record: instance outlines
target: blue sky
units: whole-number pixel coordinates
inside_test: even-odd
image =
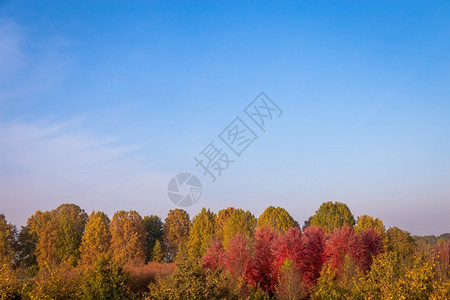
[[[0,1],[0,210],[14,224],[24,224],[33,211],[51,209],[62,203],[74,202],[86,210],[102,210],[111,215],[119,209],[136,209],[143,215],[157,214],[163,218],[174,206],[167,198],[167,185],[171,177],[180,172],[191,172],[198,175],[204,187],[202,199],[187,210],[193,217],[204,205],[214,210],[231,206],[249,209],[257,216],[269,205],[286,207],[300,224],[325,201],[339,201],[347,203],[355,216],[366,214],[381,218],[387,227],[398,226],[415,234],[439,234],[450,231],[450,6],[447,1],[419,2],[304,1],[292,2],[212,2],[89,1]],[[193,158],[229,124],[261,91],[265,91],[284,111],[282,117],[273,121],[266,132],[257,132],[259,137],[213,185],[196,167]]]

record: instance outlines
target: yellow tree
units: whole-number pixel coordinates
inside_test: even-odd
[[[8,268],[12,266],[14,262],[14,246],[16,233],[16,229],[12,224],[8,223],[4,215],[0,213],[0,267],[5,264]]]
[[[245,211],[241,209],[236,209],[230,216],[227,220],[224,227],[223,232],[224,239],[223,243],[225,248],[227,248],[229,242],[232,238],[238,234],[248,237],[252,237],[256,229],[257,221],[253,214],[249,210]]]
[[[179,249],[184,246],[188,239],[191,225],[190,219],[188,213],[182,209],[177,209],[173,210],[170,210],[165,220],[163,228],[163,236],[165,255],[167,260],[172,261],[175,257]]]
[[[359,233],[364,231],[367,229],[373,229],[382,236],[383,236],[385,232],[385,228],[383,223],[382,220],[367,215],[363,215],[358,217],[357,223],[355,226],[355,232]]]
[[[215,224],[215,237],[221,240],[223,240],[223,229],[225,226],[226,222],[231,214],[235,211],[235,207],[227,207],[229,208],[219,210],[217,216]]]
[[[194,258],[200,258],[205,252],[205,250],[210,240],[214,235],[216,215],[208,209],[202,208],[201,212],[194,217],[193,220],[192,227],[190,231],[189,240],[187,245],[188,249],[189,255]]]
[[[401,256],[399,257],[406,258],[410,257],[414,252],[416,248],[416,244],[409,232],[400,229],[396,227],[391,227],[386,232],[386,251],[396,253]]]
[[[55,247],[51,246],[56,243],[56,238],[54,235],[50,238],[49,230],[46,230],[47,224],[51,221],[52,213],[48,211],[44,212],[37,210],[27,221],[27,225],[22,229],[21,236],[21,257],[27,257],[31,258],[31,265],[35,261],[39,266],[43,266],[45,263],[49,263],[54,261],[56,257]]]
[[[322,203],[320,207],[310,219],[307,223],[311,226],[319,226],[323,228],[328,233],[332,231],[336,228],[341,228],[344,226],[349,226],[351,227],[355,225],[354,217],[346,204],[338,202],[325,202],[327,203]]]
[[[285,232],[288,228],[298,227],[297,223],[287,211],[283,208],[270,206],[261,214],[257,221],[257,228],[266,227],[282,232]]]
[[[145,227],[141,216],[135,211],[122,211],[115,212],[110,225],[111,241],[111,245],[110,249],[113,261],[119,264],[143,264],[145,261],[145,256],[146,234]]]
[[[79,249],[87,218],[87,214],[78,206],[74,204],[62,204],[56,209],[49,212],[44,212],[38,211],[27,221],[30,226],[30,235],[34,237],[36,241],[36,252],[37,260],[40,267],[46,264],[55,265],[64,264],[70,266],[74,266],[78,263],[79,257]]]
[[[103,257],[108,254],[110,248],[111,238],[111,234],[109,229],[110,221],[107,215],[102,212],[98,211],[96,212],[92,212],[90,216],[85,228],[85,232],[83,236],[80,250],[81,254],[81,260],[83,264],[93,264],[93,262]]]
[[[164,254],[162,250],[162,248],[161,244],[159,240],[156,240],[155,245],[152,252],[152,261],[159,263],[161,263],[163,262]]]

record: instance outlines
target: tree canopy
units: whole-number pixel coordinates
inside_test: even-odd
[[[241,209],[237,209],[228,217],[223,230],[223,240],[225,248],[227,247],[229,242],[232,238],[238,234],[248,237],[252,237],[256,229],[257,221],[253,214],[249,210],[245,211]]]
[[[113,261],[119,264],[139,264],[145,262],[145,256],[146,234],[145,227],[141,216],[135,211],[123,211],[123,210],[115,213],[112,219],[110,227],[111,237],[111,252]]]
[[[355,226],[355,219],[347,205],[343,203],[337,202],[326,202],[321,204],[319,208],[315,213],[309,220],[309,226],[319,226],[323,228],[326,232],[330,232],[336,228],[341,228],[344,226]]]
[[[151,261],[153,256],[153,250],[157,241],[162,242],[163,234],[163,224],[161,220],[158,216],[154,215],[146,216],[143,219],[143,220],[147,234],[146,239],[146,262]]]
[[[180,247],[184,246],[188,239],[191,226],[191,222],[188,214],[185,210],[181,209],[176,209],[174,210],[170,210],[165,220],[163,228],[163,232],[164,238],[163,238],[166,257],[167,261],[172,261],[175,257]]]
[[[261,214],[257,220],[257,227],[259,228],[264,227],[268,227],[272,229],[284,232],[290,228],[298,227],[298,224],[288,212],[283,208],[270,206]]]
[[[200,258],[205,252],[206,247],[211,239],[215,233],[215,229],[216,215],[208,209],[202,207],[202,211],[193,218],[192,226],[190,232],[188,244],[187,243],[189,255],[194,258]]]
[[[86,224],[85,231],[83,236],[80,250],[81,254],[81,261],[85,264],[92,264],[96,260],[102,257],[105,253],[109,253],[111,244],[110,221],[108,217],[105,213],[99,211],[97,212],[92,212]]]

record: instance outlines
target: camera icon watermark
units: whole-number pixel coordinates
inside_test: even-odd
[[[254,100],[247,105],[243,111],[245,115],[236,116],[233,121],[218,134],[219,139],[213,140],[194,157],[195,167],[200,170],[204,177],[208,177],[213,183],[227,171],[237,161],[250,145],[259,138],[258,134],[266,132],[267,126],[276,118],[280,117],[283,113],[279,106],[262,91]],[[196,203],[200,198],[202,194],[202,186],[199,179],[194,175],[190,173],[180,173],[171,179],[168,186],[168,194],[169,198],[176,206],[183,207],[188,207]]]
[[[194,175],[190,173],[179,173],[170,180],[167,190],[169,198],[175,205],[182,207],[188,207],[196,203],[200,199],[202,192],[202,186],[200,180]]]

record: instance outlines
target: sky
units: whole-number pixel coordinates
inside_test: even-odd
[[[175,1],[0,1],[0,210],[10,222],[21,226],[37,210],[51,210],[63,203],[75,203],[87,211],[103,210],[111,217],[118,210],[137,210],[142,216],[155,214],[164,219],[169,210],[178,207],[168,199],[167,188],[172,177],[183,172],[193,173],[202,183],[202,194],[198,202],[186,209],[192,218],[205,206],[215,211],[230,206],[248,209],[258,216],[269,205],[285,207],[301,225],[325,201],[345,202],[356,217],[365,214],[382,219],[387,228],[397,226],[416,235],[450,233],[450,3],[446,1],[280,1],[214,1],[187,2]],[[238,158],[220,139],[219,135],[237,116],[259,136]],[[211,141],[234,160],[214,183],[194,161]],[[263,91],[284,113],[267,122],[267,128],[263,132],[243,111]]]

